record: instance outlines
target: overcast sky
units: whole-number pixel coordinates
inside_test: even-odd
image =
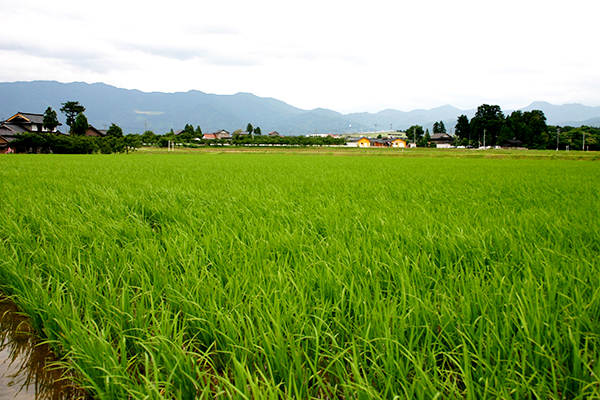
[[[428,109],[448,104],[464,109],[472,109],[484,103],[500,105],[504,109],[520,108],[538,100],[555,104],[580,103],[591,106],[600,106],[599,0],[454,0],[307,0],[299,1],[261,0],[165,1],[156,6],[147,1],[107,0],[93,2],[69,0],[0,0],[3,17],[0,41],[0,81],[56,80],[62,82],[102,82],[122,88],[167,92],[195,90],[219,94],[250,92],[263,97],[272,97],[304,109],[323,107],[341,112]]]

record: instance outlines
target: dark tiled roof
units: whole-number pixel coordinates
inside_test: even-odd
[[[431,140],[451,140],[452,138],[451,136],[446,133],[436,133],[431,136]]]
[[[26,119],[31,123],[38,124],[42,124],[43,122],[44,115],[42,114],[28,113],[18,112],[18,113],[9,118],[7,121],[8,122],[11,120],[21,117],[25,118]]]
[[[6,132],[14,132],[13,134],[23,133],[26,132],[30,132],[29,130],[24,127],[20,125],[8,123],[3,123],[0,127],[0,132],[2,132],[3,137]]]
[[[44,116],[43,114],[25,113],[20,113],[18,114],[22,115],[28,119],[33,123],[38,124],[43,124],[43,120]]]
[[[14,139],[15,141],[15,137],[13,136],[0,135],[1,138],[5,140],[5,141],[9,143],[13,141]]]

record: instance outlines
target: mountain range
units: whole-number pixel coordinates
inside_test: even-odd
[[[61,104],[67,101],[77,101],[86,107],[85,113],[90,124],[99,129],[106,129],[112,122],[118,125],[127,133],[142,133],[148,129],[160,134],[173,130],[183,129],[186,124],[200,126],[205,133],[225,129],[229,131],[244,129],[248,123],[260,127],[263,132],[277,131],[285,135],[295,135],[313,133],[334,133],[403,130],[413,125],[421,125],[431,130],[434,122],[442,121],[451,134],[458,117],[463,114],[472,119],[476,110],[463,110],[447,105],[427,110],[421,109],[407,112],[389,109],[376,113],[356,113],[344,114],[331,110],[319,108],[311,110],[303,110],[276,99],[259,97],[249,93],[239,93],[232,95],[216,95],[194,90],[174,93],[146,92],[118,88],[101,83],[61,83],[53,81],[34,81],[30,82],[0,82],[0,118],[4,120],[18,112],[43,113],[49,106],[56,110],[64,129],[64,117],[59,111]],[[549,125],[600,126],[600,107],[591,107],[578,104],[554,105],[544,102],[535,102],[520,110],[529,111],[534,109],[543,111]],[[503,110],[507,116],[512,111]]]

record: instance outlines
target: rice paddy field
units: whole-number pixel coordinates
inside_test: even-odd
[[[22,155],[1,157],[0,290],[12,298],[93,399],[497,399],[587,399],[600,397],[600,164],[596,161],[420,157],[359,157],[300,154],[213,153],[90,156]]]

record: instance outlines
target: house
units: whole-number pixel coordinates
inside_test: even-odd
[[[18,133],[28,132],[59,133],[57,128],[51,131],[43,127],[44,114],[27,113],[19,112],[18,113],[4,121],[0,121],[0,126],[8,130],[12,130]]]
[[[405,140],[398,138],[391,140],[390,145],[392,147],[406,148],[407,146],[407,144]]]
[[[213,133],[208,133],[203,135],[203,139],[210,139],[208,140],[217,139],[230,139],[231,137],[229,132],[225,130],[221,130]]]
[[[357,141],[357,147],[370,147],[370,140],[367,138],[362,138]]]
[[[0,153],[5,153],[9,147],[9,143],[13,141],[16,135],[26,133],[52,133],[61,134],[56,128],[51,131],[43,127],[44,114],[40,114],[17,112],[17,113],[4,121],[0,121]]]
[[[281,136],[278,132],[274,131],[270,132],[268,134],[269,137],[281,137]]]
[[[106,136],[106,130],[99,130],[94,127],[90,125],[84,134],[84,136],[89,136],[102,137]]]
[[[437,148],[450,148],[452,145],[453,140],[454,140],[452,136],[451,136],[446,133],[435,133],[431,136],[430,141],[433,143],[435,143]]]

